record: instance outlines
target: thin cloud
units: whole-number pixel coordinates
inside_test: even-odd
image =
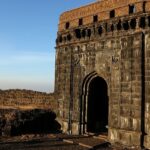
[[[18,65],[25,64],[31,64],[46,63],[50,64],[51,63],[53,64],[55,61],[55,54],[53,53],[46,53],[42,52],[44,53],[30,52],[25,52],[21,53],[16,53],[9,55],[6,56],[6,54],[1,55],[0,58],[0,63],[1,67],[3,64],[3,66],[5,65],[9,65],[20,64]]]

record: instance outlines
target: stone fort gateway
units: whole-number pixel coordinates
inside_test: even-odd
[[[108,135],[108,139],[110,143],[117,143],[128,146],[133,146],[150,148],[150,0],[101,0],[79,8],[64,12],[60,17],[56,43],[56,61],[55,84],[55,93],[58,97],[58,118],[61,123],[63,131],[73,134],[100,133]]]
[[[13,109],[17,112],[20,111],[17,115],[24,114],[24,109],[42,109],[46,110],[50,108],[55,111],[57,117],[57,121],[60,125],[63,132],[68,134],[79,135],[89,134],[100,135],[107,137],[109,143],[115,146],[128,147],[139,149],[143,147],[150,149],[150,0],[98,0],[90,4],[62,13],[60,17],[58,28],[56,43],[55,87],[54,93],[46,93],[24,90],[8,90],[4,91],[0,90],[0,136],[9,133],[12,129],[10,122],[14,117]],[[5,126],[1,130],[1,119],[3,115],[6,119]],[[36,114],[37,111],[32,111],[31,114]],[[45,118],[47,126],[49,120]],[[33,124],[33,129],[37,126]],[[38,113],[41,114],[43,110]]]

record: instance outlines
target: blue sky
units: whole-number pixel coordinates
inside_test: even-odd
[[[39,91],[49,92],[53,92],[54,87],[55,63],[55,42],[58,26],[59,17],[61,13],[67,10],[81,6],[95,1],[96,0],[0,0],[0,89],[27,89]]]

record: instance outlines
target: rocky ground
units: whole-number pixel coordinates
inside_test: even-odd
[[[49,110],[38,109],[28,110],[4,110],[0,109],[0,135],[5,136],[15,136],[25,134],[46,133],[61,132],[60,130],[61,126],[60,125],[55,119],[56,119],[56,115],[53,111]]]
[[[105,138],[102,137],[98,138],[91,136],[71,136],[60,134],[55,135],[49,134],[45,135],[26,135],[18,136],[10,138],[4,138],[4,137],[0,139],[0,150],[27,150],[25,149],[32,150],[93,150],[91,149],[98,150],[112,150]]]
[[[117,146],[117,148],[110,145],[107,139],[107,135],[93,136],[95,135],[83,135],[77,136],[62,134],[60,128],[61,130],[61,128],[60,124],[56,121],[56,115],[53,111],[49,110],[36,109],[30,110],[1,110],[0,108],[0,150],[129,150],[126,148],[122,148]],[[139,150],[136,148],[132,148],[132,150]]]
[[[88,135],[80,136],[76,136],[61,134],[29,134],[27,135],[17,136],[8,138],[4,137],[2,138],[1,136],[0,141],[0,150],[131,150],[131,149],[124,148],[118,147],[112,147],[107,141],[107,137],[105,136],[92,136]],[[132,150],[138,150],[137,148],[132,148]]]

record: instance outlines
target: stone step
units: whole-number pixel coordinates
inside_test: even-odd
[[[86,136],[88,135],[84,136],[80,137],[82,136],[67,136],[66,139],[64,135],[63,137],[63,141],[68,143],[75,144],[79,145],[86,148],[93,149],[98,146],[108,145],[107,138],[108,137],[104,135],[94,136]]]

